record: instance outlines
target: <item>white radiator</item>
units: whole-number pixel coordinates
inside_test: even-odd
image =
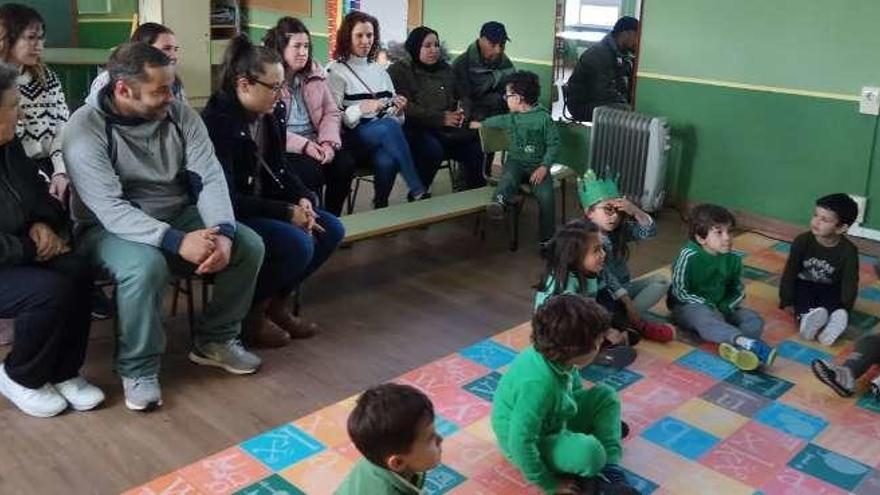
[[[590,150],[590,166],[599,177],[617,179],[620,192],[644,210],[650,212],[659,210],[665,198],[666,153],[668,149],[669,129],[666,119],[608,107],[599,107],[594,110]]]

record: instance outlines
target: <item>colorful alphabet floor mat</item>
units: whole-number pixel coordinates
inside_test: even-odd
[[[845,339],[830,348],[799,339],[790,318],[777,308],[777,284],[790,245],[751,233],[736,238],[735,247],[744,256],[748,306],[765,316],[765,340],[778,347],[779,359],[767,372],[743,373],[717,357],[711,345],[680,341],[667,344],[639,343],[637,361],[622,371],[592,365],[581,371],[586,383],[603,382],[619,390],[631,435],[624,441],[624,465],[643,494],[778,494],[793,495],[880,494],[880,402],[862,392],[854,399],[841,399],[814,378],[809,363],[820,356],[842,360],[850,352],[853,338],[875,330],[880,316],[880,288],[871,258],[862,258],[859,296]],[[427,475],[428,494],[484,495],[537,494],[541,491],[527,484],[496,448],[489,420],[492,396],[500,377],[519,350],[528,345],[530,328],[526,323],[405,374],[397,380],[418,387],[432,397],[437,415],[437,428],[444,436],[443,463]],[[345,421],[355,402],[353,397],[276,428],[127,492],[131,494],[217,494],[280,495],[331,494],[359,457],[346,434]],[[654,310],[658,319],[667,317],[663,302]]]

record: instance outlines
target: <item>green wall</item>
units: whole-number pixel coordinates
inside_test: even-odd
[[[866,63],[880,47],[880,41],[871,25],[880,15],[880,2],[869,0],[849,0],[835,4],[817,0],[737,0],[649,0],[645,3],[637,95],[638,110],[671,118],[674,144],[670,167],[670,192],[674,198],[691,201],[711,201],[764,216],[806,225],[816,196],[837,191],[869,196],[868,226],[880,228],[880,187],[868,183],[872,175],[876,184],[879,173],[877,117],[859,114],[855,99],[862,85],[880,83],[880,65]]]

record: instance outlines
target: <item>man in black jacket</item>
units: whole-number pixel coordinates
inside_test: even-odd
[[[29,160],[15,134],[19,95],[16,86],[17,68],[0,63],[0,318],[14,319],[14,346],[0,366],[0,393],[27,414],[39,417],[54,416],[70,406],[77,410],[91,410],[104,400],[104,394],[78,374],[85,357],[90,324],[91,275],[89,265],[85,259],[71,253],[66,216],[60,204],[49,195],[47,184],[39,177],[36,165]]]
[[[566,106],[574,119],[580,121],[592,121],[593,111],[596,107],[607,105],[631,108],[630,96],[632,86],[635,52],[638,46],[638,37],[639,21],[632,17],[623,17],[616,22],[612,32],[605,36],[602,41],[592,46],[582,54],[565,88]]]

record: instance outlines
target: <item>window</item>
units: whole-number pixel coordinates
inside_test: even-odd
[[[575,28],[605,31],[611,31],[613,26],[620,16],[622,0],[566,0],[565,21],[566,28]]]

